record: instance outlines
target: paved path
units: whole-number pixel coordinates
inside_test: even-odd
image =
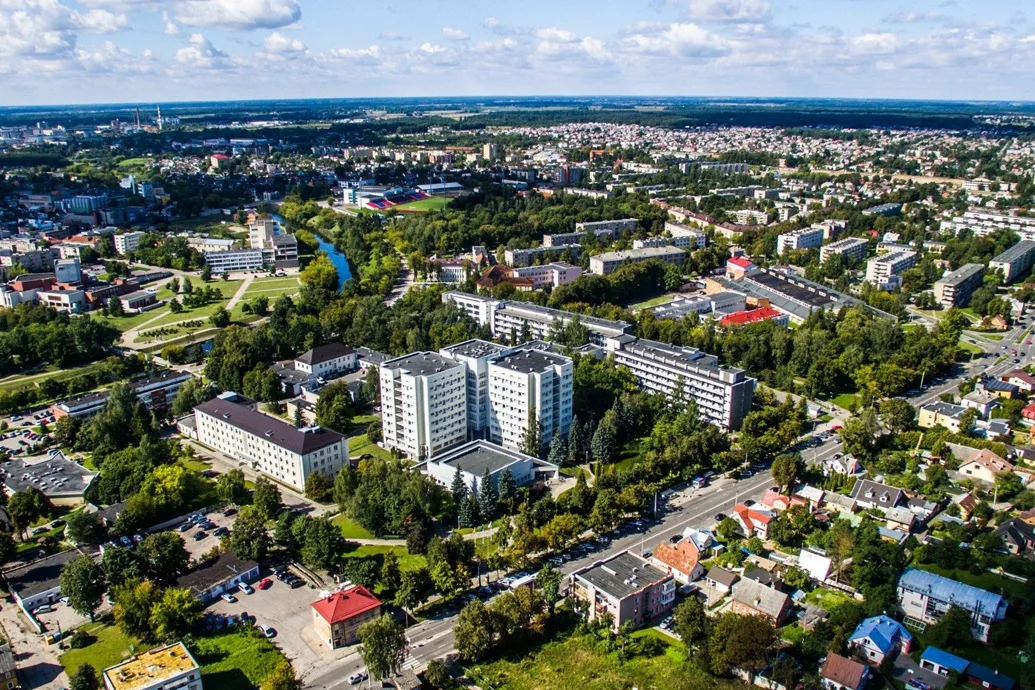
[[[248,274],[233,296],[225,307],[228,312],[231,312],[235,306],[239,303],[250,286],[256,277],[256,274]]]

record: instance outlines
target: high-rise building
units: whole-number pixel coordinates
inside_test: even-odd
[[[452,360],[463,363],[466,367],[466,390],[468,437],[472,439],[485,439],[489,437],[489,363],[503,353],[509,351],[507,347],[484,340],[472,339],[441,349],[440,354]]]
[[[386,361],[379,367],[382,411],[382,432],[385,445],[398,450],[413,458],[426,459],[467,440],[467,366],[434,352],[418,352]]]
[[[497,158],[498,152],[496,144],[487,142],[483,146],[483,158],[488,162],[492,162]]]
[[[143,232],[135,231],[121,234],[116,234],[114,237],[115,246],[116,250],[120,255],[124,255],[137,249],[140,239],[146,234]]]
[[[573,361],[565,356],[533,349],[519,349],[501,355],[488,364],[489,427],[490,440],[507,448],[523,449],[528,435],[535,432],[538,425],[540,445],[545,445],[558,433],[566,436],[570,430],[573,414]]]

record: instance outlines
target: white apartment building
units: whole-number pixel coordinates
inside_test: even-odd
[[[868,241],[862,238],[846,238],[821,247],[820,252],[820,262],[824,263],[834,256],[841,256],[845,261],[858,260],[866,257],[869,245]]]
[[[1029,240],[1022,240],[991,260],[988,265],[989,269],[993,271],[998,270],[1002,272],[1004,283],[1008,284],[1028,273],[1035,264],[1035,241]]]
[[[582,275],[582,268],[563,262],[555,262],[549,264],[515,268],[511,270],[513,276],[531,279],[535,290],[549,285],[555,287],[567,284]]]
[[[490,412],[489,389],[489,363],[497,357],[512,350],[505,346],[479,339],[472,339],[441,349],[440,354],[450,359],[464,364],[466,368],[466,391],[468,439],[485,439],[489,437],[489,420]]]
[[[635,218],[624,218],[626,219],[609,220],[589,222],[580,222],[575,224],[575,231],[581,234],[590,231],[596,234],[599,238],[602,233],[609,233],[613,236],[618,235],[626,231],[636,231],[639,221]]]
[[[141,239],[145,234],[144,232],[135,231],[122,234],[116,234],[114,237],[115,247],[118,254],[123,255],[136,250]]]
[[[985,268],[984,264],[968,263],[956,270],[946,274],[934,283],[933,289],[935,297],[941,306],[947,310],[955,306],[967,306],[973,291],[982,285]]]
[[[736,223],[743,225],[766,225],[768,221],[768,213],[764,211],[749,209],[743,209],[732,212]]]
[[[276,224],[273,220],[267,219],[261,219],[249,226],[249,247],[253,249],[262,249],[272,242],[273,238],[276,233]]]
[[[702,248],[706,246],[707,240],[706,234],[702,231],[674,221],[666,221],[664,227],[666,232],[668,232],[672,239],[671,243],[673,246],[685,249],[691,249]]]
[[[678,266],[682,266],[687,254],[685,250],[674,247],[654,247],[648,248],[603,253],[590,258],[590,272],[599,275],[608,275],[614,272],[627,263],[639,263],[653,260],[657,260]]]
[[[537,423],[541,423],[541,442],[545,445],[558,433],[566,436],[570,430],[573,414],[573,364],[570,358],[553,353],[536,350],[519,349],[501,355],[488,364],[489,428],[489,439],[506,448],[521,449],[528,433]]]
[[[867,262],[866,280],[883,289],[891,289],[901,284],[900,273],[916,265],[916,253],[911,251],[897,251],[872,258]]]
[[[797,229],[787,233],[780,234],[777,239],[777,253],[781,255],[786,251],[797,250],[804,250],[810,248],[820,247],[822,245],[824,234],[823,228],[813,227],[807,228]]]
[[[507,265],[512,268],[529,266],[541,257],[553,257],[560,256],[567,252],[574,258],[579,256],[581,252],[581,244],[562,244],[557,245],[523,249],[506,249],[504,255],[504,259]]]
[[[246,462],[254,469],[300,491],[304,491],[306,480],[312,472],[319,472],[331,480],[343,465],[348,462],[348,440],[339,433],[316,426],[300,428],[274,417],[260,413],[242,403],[242,398],[235,393],[227,392],[194,408],[198,441],[236,459]]]
[[[263,264],[263,251],[258,249],[242,249],[238,250],[217,251],[213,252],[208,251],[204,252],[205,261],[209,266],[213,274],[218,275],[224,273],[251,270],[262,268]]]
[[[744,417],[750,410],[757,380],[747,376],[743,370],[719,365],[716,357],[692,348],[685,348],[637,338],[629,334],[607,339],[605,345],[609,354],[613,355],[615,364],[628,367],[644,390],[672,397],[681,389],[684,398],[695,402],[702,419],[721,428],[733,430],[739,428]]]
[[[428,459],[467,440],[467,365],[433,352],[417,352],[383,362],[379,369],[381,394],[383,441],[387,447],[396,449],[415,459]]]
[[[1035,240],[1035,217],[1020,216],[1014,215],[1015,211],[1007,212],[983,208],[971,208],[961,216],[942,222],[941,230],[957,234],[964,229],[968,229],[978,236],[986,236],[1000,229],[1008,229],[1017,233],[1025,240]]]
[[[355,350],[338,342],[318,346],[302,354],[294,360],[294,368],[298,371],[318,377],[326,376],[351,371],[358,367],[358,356]]]

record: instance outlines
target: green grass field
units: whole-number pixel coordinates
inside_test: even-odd
[[[26,376],[11,376],[0,380],[0,391],[14,390],[30,385],[37,385],[47,380],[64,381],[75,378],[83,374],[93,373],[103,367],[103,362],[96,362],[85,366],[62,370],[58,370],[54,367],[48,366],[42,371]]]
[[[845,409],[851,410],[858,406],[858,395],[849,393],[843,393],[831,399],[831,402],[836,405]]]
[[[117,317],[108,317],[95,313],[92,318],[97,319],[123,332],[139,326],[161,314],[168,313],[168,307],[163,307],[153,310],[137,314],[133,314]]]
[[[619,452],[618,460],[614,464],[615,470],[628,471],[645,460],[647,437],[630,440]]]
[[[82,663],[90,663],[99,671],[104,668],[118,663],[124,659],[147,649],[136,640],[125,635],[115,626],[102,622],[86,624],[80,628],[96,639],[93,643],[81,649],[71,649],[60,656],[60,662],[70,677]]]
[[[392,207],[390,210],[415,211],[427,212],[440,210],[445,208],[449,203],[451,199],[444,197],[432,197]]]
[[[245,303],[249,303],[258,297],[263,296],[267,298],[271,307],[279,297],[286,294],[292,296],[297,295],[300,289],[300,280],[294,276],[289,277],[256,279],[250,284],[240,300],[235,306],[231,313],[232,321],[244,321],[254,318],[250,314],[245,314],[242,308]]]
[[[381,545],[360,545],[345,554],[345,558],[362,558],[391,552],[395,554],[399,563],[400,569],[405,570],[417,569],[428,564],[424,556],[419,554],[409,554],[405,546]]]
[[[332,522],[340,528],[343,536],[347,539],[373,539],[377,537],[342,513],[334,518]]]
[[[640,302],[628,305],[628,308],[633,311],[658,306],[669,303],[675,300],[675,296],[666,294]]]
[[[973,354],[977,355],[981,354],[985,351],[978,346],[962,340],[958,341],[958,347],[962,350],[969,354]]]
[[[808,593],[806,597],[806,602],[820,607],[831,612],[846,603],[850,603],[854,601],[852,597],[842,592],[834,590],[822,588],[818,588]]]
[[[381,459],[389,460],[393,457],[390,452],[382,448],[369,440],[366,433],[361,434],[348,438],[349,457],[355,457],[368,454]]]

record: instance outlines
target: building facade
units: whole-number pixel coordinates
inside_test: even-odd
[[[573,364],[569,357],[537,350],[519,349],[501,355],[488,364],[489,426],[489,438],[495,443],[511,449],[523,448],[527,434],[534,432],[538,424],[540,432],[540,442],[543,446],[558,433],[566,437],[570,430],[572,420],[573,380]]]
[[[834,256],[840,256],[846,261],[857,260],[865,258],[868,252],[869,244],[867,240],[860,238],[846,238],[824,246],[820,250],[820,262],[824,263]]]
[[[804,250],[810,248],[816,248],[821,246],[824,238],[824,228],[810,227],[798,229],[778,235],[777,242],[777,253],[781,255],[787,251],[798,250]]]
[[[969,303],[971,294],[982,285],[985,268],[984,264],[968,263],[953,271],[942,276],[933,286],[935,298],[943,308],[948,309],[958,306],[965,307]]]
[[[616,633],[626,622],[637,628],[669,612],[675,601],[676,583],[674,578],[633,553],[626,551],[597,562],[570,575],[573,596],[585,605],[589,620],[595,620],[608,616],[612,624],[612,628]]]
[[[312,604],[314,630],[319,638],[332,649],[343,647],[358,641],[358,630],[361,625],[380,616],[381,602],[362,585],[355,585],[336,591]]]
[[[907,568],[900,577],[897,588],[899,602],[905,616],[929,625],[935,623],[952,607],[960,608],[971,616],[971,632],[976,640],[987,643],[989,629],[994,622],[1005,618],[1008,604],[1003,596],[932,573],[914,568]]]
[[[1022,240],[992,259],[988,265],[989,270],[1002,272],[1004,284],[1008,284],[1029,273],[1035,262],[1035,240]]]
[[[656,260],[682,267],[687,255],[685,250],[675,247],[646,247],[648,248],[603,253],[590,258],[590,272],[597,275],[608,275],[614,272],[623,265]]]
[[[294,360],[294,366],[296,370],[314,376],[320,377],[352,371],[358,367],[358,356],[355,350],[338,342],[318,346],[302,354]]]
[[[485,439],[489,437],[490,402],[489,397],[489,363],[503,353],[511,350],[505,346],[478,339],[472,339],[441,349],[440,354],[450,359],[464,364],[466,368],[466,392],[468,439]]]
[[[499,477],[505,472],[510,472],[516,486],[524,486],[537,481],[544,481],[555,478],[558,472],[557,466],[516,450],[508,449],[484,440],[475,440],[464,444],[433,458],[427,462],[426,473],[443,486],[450,487],[458,471],[465,485],[470,488],[475,487],[474,494],[481,490],[481,483],[487,471],[494,486],[498,487]]]
[[[871,283],[883,289],[888,289],[896,287],[901,284],[900,273],[916,265],[916,253],[911,251],[897,251],[871,258],[867,263],[866,280]]]
[[[218,274],[259,269],[263,267],[263,251],[256,249],[241,249],[237,250],[218,251],[212,252],[208,251],[204,253],[205,260],[213,274]]]
[[[415,459],[427,459],[467,440],[467,365],[433,352],[419,352],[386,361],[379,368],[381,395],[383,440],[387,448],[394,448]]]

